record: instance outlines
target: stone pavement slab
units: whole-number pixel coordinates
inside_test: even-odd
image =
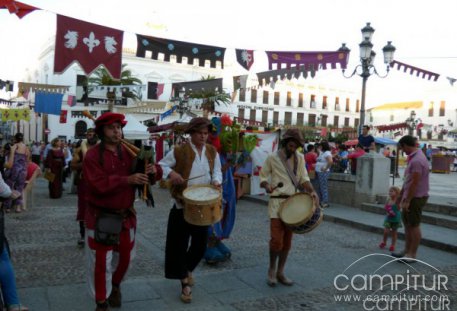
[[[356,260],[368,254],[381,253],[359,264],[354,272],[371,271],[385,263],[387,253],[379,250],[378,245],[382,235],[326,221],[309,234],[295,235],[285,273],[297,283],[291,287],[279,285],[271,289],[266,283],[268,256],[269,222],[265,203],[261,204],[244,200],[238,202],[236,223],[230,239],[224,242],[232,251],[232,259],[213,267],[201,262],[194,273],[196,284],[193,290],[194,301],[187,306],[179,300],[180,287],[179,282],[164,279],[163,272],[166,227],[170,205],[169,196],[165,190],[154,188],[157,208],[145,208],[142,201],[136,204],[138,215],[137,255],[122,286],[123,306],[118,311],[185,310],[245,311],[270,310],[279,311],[302,310],[361,310],[361,305],[336,303],[333,297],[334,290],[333,279]],[[85,282],[84,251],[76,246],[78,235],[78,226],[75,220],[76,208],[76,196],[67,194],[62,199],[52,200],[47,197],[47,185],[40,180],[37,184],[35,206],[23,214],[7,214],[6,231],[10,241],[20,298],[33,311],[91,311],[95,309],[94,303],[86,288]],[[457,293],[457,254],[421,246],[420,258],[444,271],[452,283],[450,287]],[[403,273],[406,267],[402,263],[388,266],[391,273]],[[398,247],[403,247],[400,240]]]

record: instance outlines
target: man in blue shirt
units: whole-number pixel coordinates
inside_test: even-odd
[[[362,129],[362,134],[359,135],[358,140],[359,144],[361,144],[365,152],[369,152],[371,150],[375,150],[375,141],[372,135],[368,134],[370,128],[368,125],[364,125]]]

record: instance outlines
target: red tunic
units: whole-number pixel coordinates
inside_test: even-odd
[[[133,185],[127,184],[128,176],[132,174],[132,168],[133,158],[125,149],[121,144],[122,155],[121,159],[115,152],[105,149],[103,153],[103,167],[100,163],[100,157],[99,155],[100,145],[98,145],[87,151],[83,165],[83,174],[87,187],[86,197],[89,203],[86,213],[86,226],[92,230],[95,226],[96,207],[100,207],[108,209],[128,209],[134,206],[135,190]],[[124,221],[124,227],[130,228],[136,226],[136,219],[133,215]]]

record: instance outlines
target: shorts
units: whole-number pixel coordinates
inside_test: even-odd
[[[384,228],[388,229],[397,230],[397,229],[402,227],[402,226],[401,222],[395,222],[385,221],[384,224]]]
[[[270,241],[269,246],[271,251],[276,252],[286,251],[290,250],[291,246],[293,232],[281,219],[277,218],[270,218]]]
[[[402,220],[404,225],[414,227],[419,226],[421,222],[422,210],[426,203],[427,203],[428,197],[423,197],[419,198],[413,198],[410,203],[410,205],[408,211],[406,211],[402,210]]]

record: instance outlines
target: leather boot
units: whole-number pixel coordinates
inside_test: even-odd
[[[98,303],[97,301],[97,306],[95,310],[96,311],[109,311],[109,307],[107,302],[106,301],[102,303]]]
[[[122,298],[120,289],[119,285],[116,286],[114,285],[113,284],[111,293],[108,299],[109,305],[114,308],[118,308],[121,307],[121,303]]]

